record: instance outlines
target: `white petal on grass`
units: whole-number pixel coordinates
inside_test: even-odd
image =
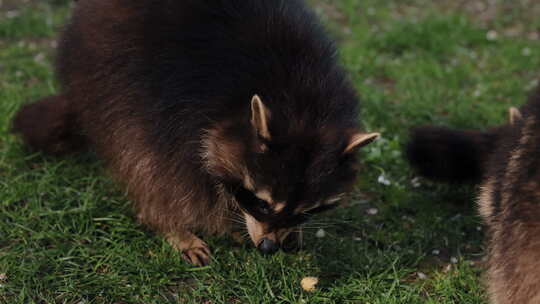
[[[419,279],[423,280],[427,279],[427,275],[421,272],[417,272],[417,275]]]
[[[474,97],[480,97],[482,95],[482,91],[480,89],[476,89],[473,94]]]
[[[35,56],[34,57],[34,61],[37,63],[44,63],[46,58],[45,54],[44,53],[40,53]]]
[[[458,259],[455,257],[451,257],[450,262],[453,264],[457,264],[458,263]]]
[[[533,79],[525,88],[525,90],[529,91],[536,88],[539,84],[539,80],[537,79]]]
[[[20,15],[20,11],[14,10],[10,10],[12,11],[7,11],[5,14],[8,19],[10,19],[18,17]]]
[[[490,41],[494,41],[498,39],[499,34],[494,30],[490,30],[486,35],[486,39]]]
[[[415,223],[416,221],[413,217],[407,216],[405,215],[400,218],[404,221],[406,221],[411,223]]]
[[[366,210],[366,213],[369,215],[377,215],[379,212],[380,211],[376,208],[370,208]]]
[[[420,178],[418,177],[416,177],[411,180],[411,184],[414,188],[418,188],[422,186],[421,185]]]
[[[463,217],[462,216],[461,214],[457,214],[451,218],[450,217],[450,221],[454,222],[455,221],[459,220]]]
[[[391,185],[391,181],[386,177],[384,175],[380,175],[378,178],[378,183],[388,186]]]
[[[315,236],[318,238],[324,238],[326,235],[326,233],[324,229],[320,229],[316,232]]]

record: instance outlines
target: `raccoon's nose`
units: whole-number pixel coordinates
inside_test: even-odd
[[[259,244],[258,247],[259,251],[263,253],[264,254],[273,254],[278,251],[279,247],[276,242],[273,241],[267,238],[263,238]]]

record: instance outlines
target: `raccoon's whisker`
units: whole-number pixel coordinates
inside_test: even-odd
[[[245,223],[245,219],[243,217],[239,216],[238,216],[232,215],[234,216],[225,216],[225,218],[230,219],[238,220],[239,221],[244,221]]]
[[[328,225],[321,224],[317,225],[308,226],[305,228],[311,228],[330,229],[338,227],[335,225]]]
[[[240,219],[230,218],[225,218],[225,219],[230,221],[234,223],[241,224],[239,225],[243,226],[245,225],[245,221]]]
[[[314,225],[310,225],[302,226],[302,228],[307,229],[316,229],[327,228],[331,228],[336,227],[336,225],[332,225],[316,224],[312,224]]]
[[[305,224],[299,227],[306,228],[318,228],[323,226],[325,225],[322,225],[310,223],[311,224]]]
[[[223,216],[223,220],[224,219],[231,222],[242,225],[245,225],[246,221],[242,218],[233,217],[229,216]]]
[[[241,215],[237,213],[229,213],[228,215],[224,215],[224,218],[231,220],[242,221],[240,222],[245,222],[245,218]]]
[[[306,225],[334,225],[339,224],[335,222],[323,221],[310,221],[303,224]]]
[[[310,221],[306,223],[303,225],[312,226],[317,226],[334,227],[340,225],[345,225],[351,223],[349,222],[341,222],[323,221]]]

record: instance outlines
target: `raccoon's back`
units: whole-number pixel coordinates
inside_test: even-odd
[[[100,94],[116,94],[118,90],[141,89],[150,97],[145,99],[146,103],[159,104],[158,108],[192,107],[197,112],[209,107],[218,113],[245,105],[255,93],[265,96],[268,104],[287,96],[291,99],[311,99],[311,103],[317,103],[316,95],[327,97],[344,88],[350,90],[343,72],[336,62],[336,52],[332,41],[328,38],[310,10],[300,0],[194,0],[172,1],[85,0],[78,3],[72,22],[68,27],[61,42],[58,64],[59,76],[65,87],[96,86],[98,82]]]

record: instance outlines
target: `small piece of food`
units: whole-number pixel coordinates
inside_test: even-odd
[[[318,284],[319,280],[317,277],[306,277],[302,279],[301,284],[302,287],[305,291],[312,292],[316,290],[316,285]]]

